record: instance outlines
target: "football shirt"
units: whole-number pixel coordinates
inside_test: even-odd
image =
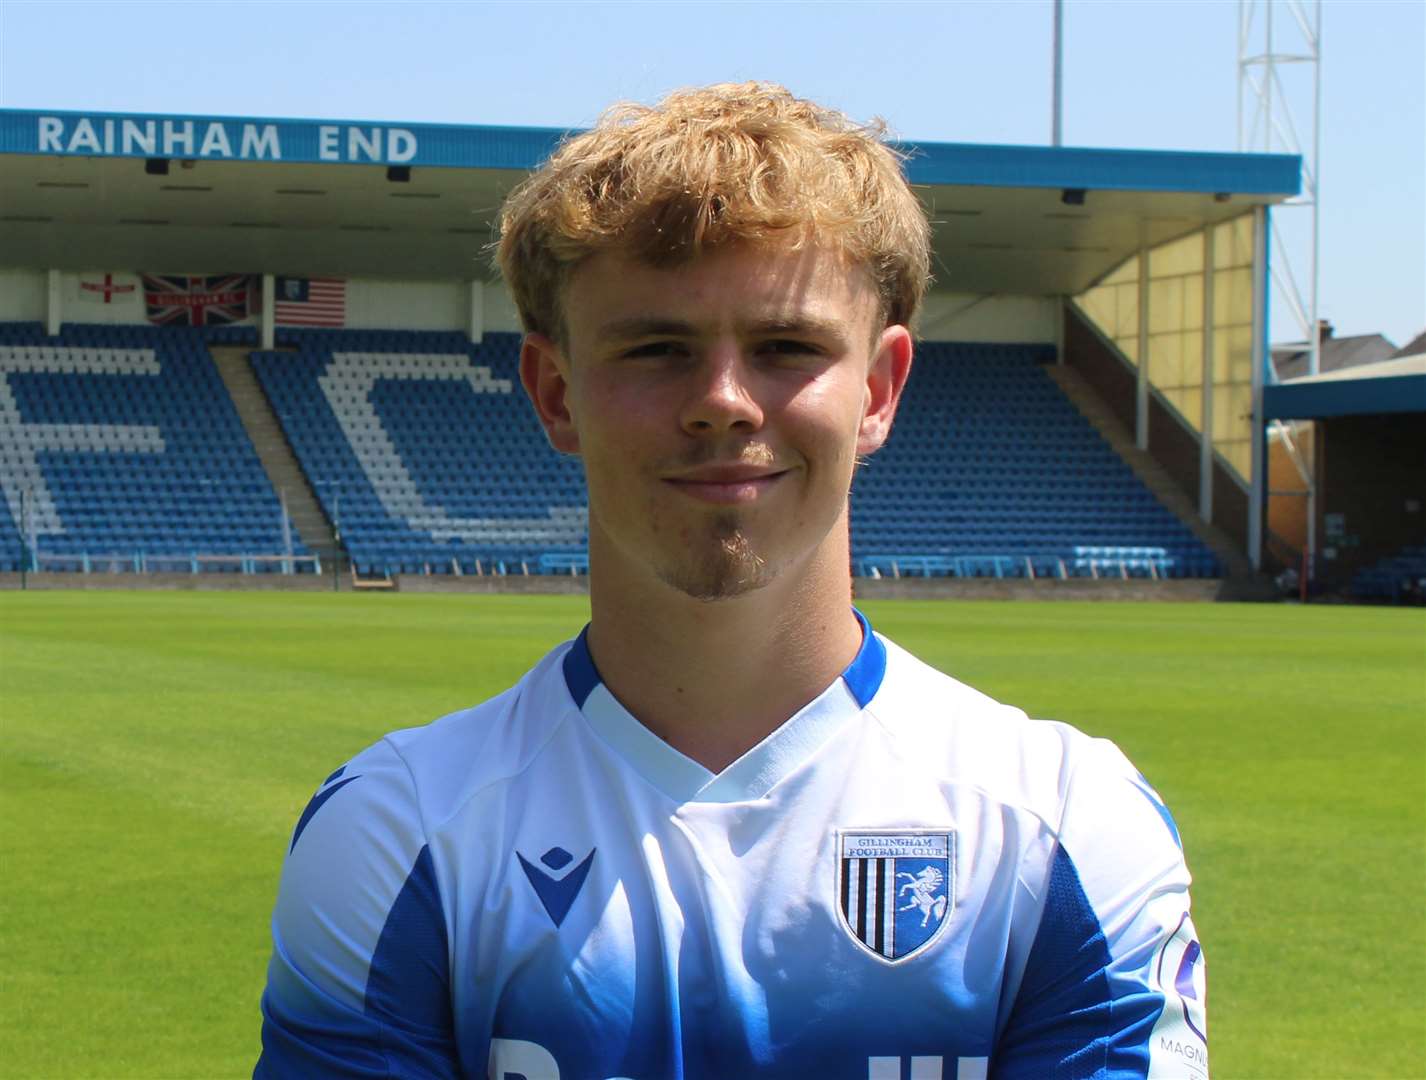
[[[863,1080],[1047,1076],[1207,1077],[1204,963],[1189,914],[1188,877],[1173,821],[1157,795],[1114,746],[1058,723],[1034,721],[929,667],[865,627],[860,654],[832,685],[742,758],[715,775],[650,733],[603,686],[582,636],[553,650],[512,689],[482,705],[385,738],[337,770],[319,789],[295,827],[276,905],[258,1076],[486,1076],[500,1078],[824,1077]]]

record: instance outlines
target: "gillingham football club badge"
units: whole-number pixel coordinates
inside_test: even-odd
[[[890,962],[903,961],[925,949],[949,921],[954,902],[954,833],[946,831],[857,830],[839,831],[838,906],[844,926],[858,943],[878,958]]]

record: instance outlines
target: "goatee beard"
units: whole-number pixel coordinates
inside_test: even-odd
[[[710,602],[735,598],[767,584],[770,577],[766,560],[754,550],[741,528],[738,514],[724,514],[711,523],[712,547],[700,562],[670,567],[661,576],[665,583],[695,599]]]

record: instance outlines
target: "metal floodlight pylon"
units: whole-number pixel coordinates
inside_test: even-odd
[[[1309,375],[1319,374],[1322,336],[1319,312],[1319,262],[1322,0],[1238,0],[1238,150],[1295,154],[1303,159],[1301,194],[1277,206],[1271,232],[1270,276],[1300,330],[1309,359]],[[1272,426],[1304,484],[1307,501],[1304,569],[1311,578],[1316,554],[1316,492],[1312,468],[1299,452],[1289,426],[1274,419]],[[1280,69],[1291,64],[1310,66],[1310,103],[1302,102],[1307,93],[1297,84],[1291,93]],[[1310,112],[1310,144],[1304,146],[1294,114],[1305,106]],[[1261,378],[1255,378],[1255,388],[1277,377],[1268,349]],[[1305,245],[1301,242],[1300,209],[1310,216]],[[1297,226],[1297,245],[1289,245],[1286,226]],[[1285,33],[1273,16],[1280,10],[1288,15]],[[1261,417],[1261,390],[1255,389],[1254,414]],[[1286,210],[1294,210],[1294,218],[1287,218]],[[1261,482],[1255,475],[1255,492]]]
[[[1270,268],[1279,293],[1299,325],[1310,355],[1309,374],[1320,372],[1320,344],[1318,294],[1322,10],[1321,0],[1238,0],[1238,151],[1294,154],[1303,158],[1302,194],[1277,206],[1272,232],[1273,250]],[[1306,251],[1291,251],[1285,237],[1285,209],[1305,209],[1311,218]],[[1305,90],[1285,85],[1281,68],[1291,65],[1310,66],[1310,102],[1304,102]],[[1310,109],[1310,126],[1300,127],[1293,115]],[[1305,144],[1298,132],[1310,130],[1310,142]],[[1284,11],[1290,18],[1274,18]]]

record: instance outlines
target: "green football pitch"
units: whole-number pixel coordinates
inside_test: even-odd
[[[214,1077],[247,1075],[256,1055],[270,906],[292,823],[317,784],[349,756],[390,729],[421,723],[501,690],[587,618],[583,599],[333,594],[9,592],[0,596],[0,1065],[4,1077]],[[936,602],[865,602],[874,624],[924,659],[1007,702],[1117,740],[1173,807],[1196,878],[1193,907],[1208,959],[1212,1069],[1214,1077],[1414,1077],[1426,1074],[1426,613],[1411,610],[1229,605]]]

